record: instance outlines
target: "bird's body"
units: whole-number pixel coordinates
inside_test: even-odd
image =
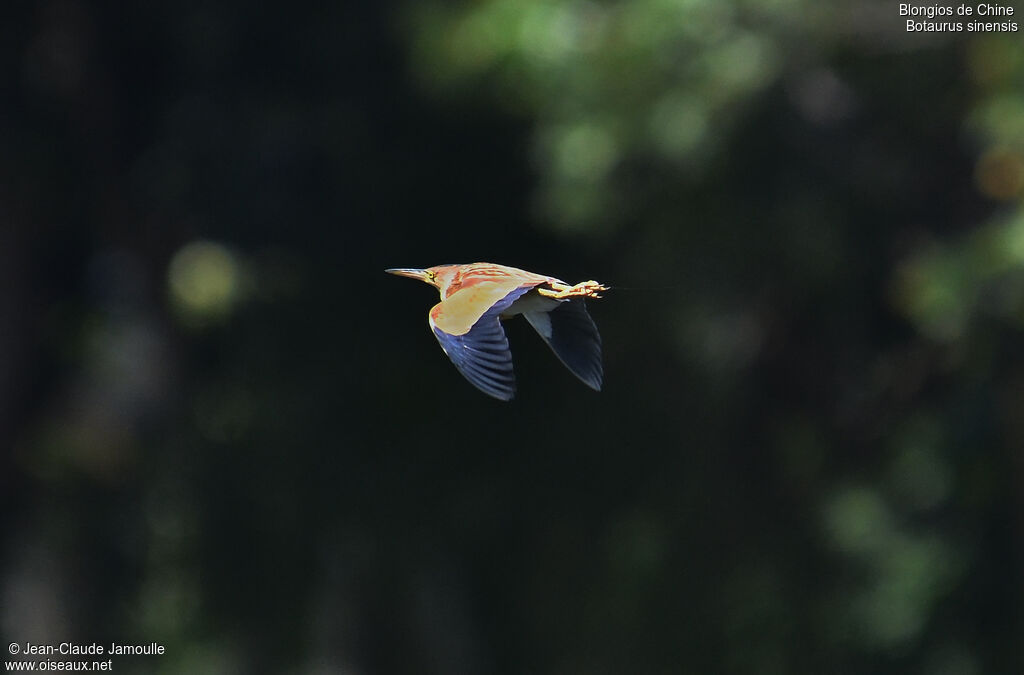
[[[442,348],[462,374],[481,391],[501,400],[510,400],[516,391],[509,344],[499,321],[522,314],[570,370],[592,389],[600,390],[603,376],[600,337],[585,308],[584,297],[597,297],[606,287],[592,280],[571,286],[556,278],[492,263],[473,263],[462,265],[447,265],[421,269],[400,268],[385,270],[390,273],[421,280],[438,288],[442,300],[429,312],[429,323]]]

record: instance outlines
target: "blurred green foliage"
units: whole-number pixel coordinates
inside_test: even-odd
[[[77,0],[15,5],[0,26],[0,55],[11,94],[0,113],[0,277],[0,425],[3,532],[0,560],[0,629],[10,642],[162,642],[169,654],[116,661],[120,672],[591,673],[910,673],[952,675],[1023,671],[1024,531],[1021,527],[1024,427],[1024,46],[1016,34],[908,35],[892,3],[674,0],[545,0],[262,6],[223,2],[113,7]],[[462,383],[425,328],[432,292],[382,275],[383,268],[487,260],[619,287],[590,308],[604,336],[607,384],[600,396],[581,389],[526,328],[509,322],[521,397],[502,407]]]
[[[414,65],[424,79],[441,90],[462,86],[492,85],[498,100],[508,110],[534,119],[533,156],[541,182],[537,199],[539,212],[554,226],[576,231],[624,220],[642,194],[630,190],[623,174],[639,171],[664,177],[668,183],[704,171],[756,94],[774,82],[784,64],[786,41],[806,37],[815,23],[805,2],[740,3],[703,1],[566,2],[510,1],[466,4],[420,2],[410,8],[408,22],[414,41]]]

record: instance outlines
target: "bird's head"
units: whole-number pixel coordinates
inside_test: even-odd
[[[385,270],[388,273],[420,280],[433,286],[439,289],[442,297],[444,297],[447,290],[455,278],[460,267],[459,265],[442,265],[423,269],[413,268],[393,268]]]

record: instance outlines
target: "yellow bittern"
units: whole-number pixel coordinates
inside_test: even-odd
[[[556,278],[492,263],[473,263],[458,265],[444,265],[422,269],[400,268],[385,270],[389,273],[421,280],[439,289],[442,300],[429,311],[429,324],[443,350],[463,376],[484,393],[501,400],[510,400],[515,395],[515,381],[508,341],[500,321],[519,314],[523,315],[567,368],[589,387],[600,392],[603,376],[600,335],[585,307],[585,298],[598,298],[607,287],[593,280],[571,285]]]

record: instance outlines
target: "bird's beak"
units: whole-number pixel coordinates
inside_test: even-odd
[[[428,283],[429,282],[426,270],[414,268],[392,268],[384,270],[387,273],[415,279]]]

